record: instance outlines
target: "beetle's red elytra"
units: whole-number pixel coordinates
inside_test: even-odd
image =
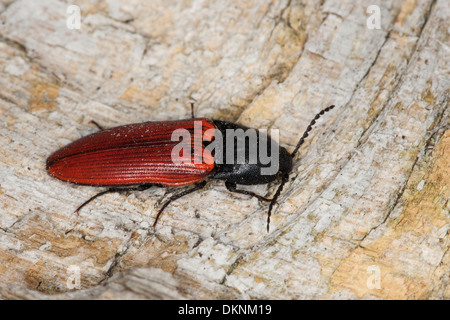
[[[180,128],[193,132],[195,122],[201,122],[202,134],[207,130],[215,128],[211,121],[204,119],[188,119],[190,120],[155,122],[149,122],[127,125],[101,131],[82,138],[60,149],[50,156],[47,161],[47,169],[49,173],[62,180],[78,184],[98,186],[125,186],[147,184],[158,184],[168,186],[183,186],[199,182],[206,178],[214,168],[214,161],[212,156],[199,163],[174,163],[171,159],[172,150],[179,142],[171,140],[172,133]],[[202,141],[192,139],[192,149],[204,151]]]
[[[247,195],[269,202],[267,222],[267,232],[269,228],[271,212],[292,170],[292,160],[318,118],[335,107],[331,105],[318,113],[309,124],[292,153],[280,146],[277,141],[263,131],[224,121],[195,118],[185,120],[148,122],[121,126],[97,132],[75,141],[53,153],[47,160],[46,167],[50,174],[61,180],[83,185],[109,187],[104,191],[100,192],[83,203],[76,211],[103,194],[131,190],[143,190],[153,186],[162,186],[179,187],[191,185],[194,186],[170,197],[159,210],[153,225],[155,227],[164,209],[173,201],[204,187],[209,179],[224,180],[226,188],[230,191]],[[250,191],[238,189],[237,185],[253,185],[269,183],[278,179],[280,183],[273,197],[269,199]]]

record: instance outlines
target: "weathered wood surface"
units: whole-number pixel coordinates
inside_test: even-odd
[[[447,1],[374,1],[381,9],[381,29],[367,28],[369,1],[230,1],[76,1],[81,9],[81,29],[70,30],[66,25],[68,3],[54,0],[0,1],[0,255],[0,296],[4,298],[232,298],[301,299],[306,298],[449,299],[450,255],[449,251],[450,143],[449,118],[449,9]],[[155,204],[166,194],[164,189],[105,195],[75,215],[72,210],[98,191],[94,188],[70,185],[48,176],[45,170],[45,158],[60,147],[97,129],[88,123],[92,119],[108,127],[127,123],[189,117],[192,99],[198,116],[224,119],[259,128],[279,128],[281,144],[291,149],[314,114],[332,103],[338,107],[320,121],[305,144],[273,216],[270,234],[265,228],[267,205],[246,197],[228,193],[221,182],[211,182],[205,191],[186,196],[168,207],[154,234],[150,228],[156,213]],[[274,185],[250,188],[262,194],[272,195]]]

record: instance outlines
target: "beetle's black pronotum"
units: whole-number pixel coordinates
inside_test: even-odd
[[[94,199],[106,193],[130,190],[143,190],[153,186],[184,186],[193,184],[194,187],[171,196],[161,207],[155,219],[154,227],[165,208],[173,201],[204,187],[208,178],[225,180],[225,186],[229,191],[248,195],[269,202],[267,224],[268,232],[273,208],[292,170],[292,161],[317,119],[326,112],[334,108],[334,104],[319,112],[310,123],[292,152],[290,153],[264,132],[252,129],[230,122],[197,118],[175,121],[149,122],[127,125],[101,131],[82,138],[58,150],[47,159],[47,169],[50,174],[62,180],[78,184],[109,187],[108,189],[95,195],[81,205],[77,211]],[[250,191],[238,189],[236,185],[255,185],[268,183],[280,178],[280,184],[271,200]],[[272,164],[270,159],[276,159]],[[230,132],[234,134],[230,139]],[[270,154],[273,158],[266,158]]]

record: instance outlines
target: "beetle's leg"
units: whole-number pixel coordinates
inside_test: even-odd
[[[192,119],[196,118],[194,116],[194,103],[192,102],[190,103],[191,107],[191,113]]]
[[[143,184],[145,185],[140,185],[135,187],[125,188],[110,188],[95,195],[86,201],[75,210],[75,213],[77,213],[86,205],[98,197],[108,193],[131,191],[142,191],[147,189],[151,187],[153,185],[149,184]]]
[[[231,192],[239,193],[252,196],[252,197],[256,197],[258,199],[262,201],[271,202],[272,200],[273,199],[266,198],[259,195],[253,192],[245,190],[237,189],[236,188],[236,183],[225,181],[225,185],[228,191],[229,190]]]
[[[90,120],[90,123],[94,124],[100,131],[102,131],[106,129],[103,127],[95,121],[94,120]]]
[[[195,191],[202,189],[206,184],[206,180],[202,182],[198,183],[192,188],[171,196],[163,205],[158,212],[157,217],[156,215],[155,221],[153,225],[153,228],[155,228],[160,216],[164,210],[171,202],[180,198]]]

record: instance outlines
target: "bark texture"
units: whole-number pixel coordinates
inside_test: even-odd
[[[450,266],[449,235],[450,223],[449,36],[450,9],[446,0],[364,1],[161,1],[76,1],[81,11],[80,29],[69,28],[76,19],[67,2],[55,0],[1,0],[0,5],[0,267],[0,297],[7,299],[143,298],[154,299],[324,299],[450,299]],[[221,181],[211,181],[205,190],[180,199],[167,208],[154,233],[151,228],[160,202],[177,190],[153,188],[146,191],[104,195],[75,215],[73,210],[100,190],[66,183],[47,175],[44,161],[53,152],[68,143],[97,130],[90,119],[108,127],[136,122],[190,118],[190,101],[195,101],[196,116],[227,120],[257,128],[280,129],[280,143],[291,151],[314,114],[332,103],[337,107],[319,121],[296,157],[294,169],[272,216],[271,231],[266,233],[267,204],[228,192]],[[276,183],[247,188],[270,198],[276,188]],[[376,21],[379,7],[380,28],[370,28]]]

